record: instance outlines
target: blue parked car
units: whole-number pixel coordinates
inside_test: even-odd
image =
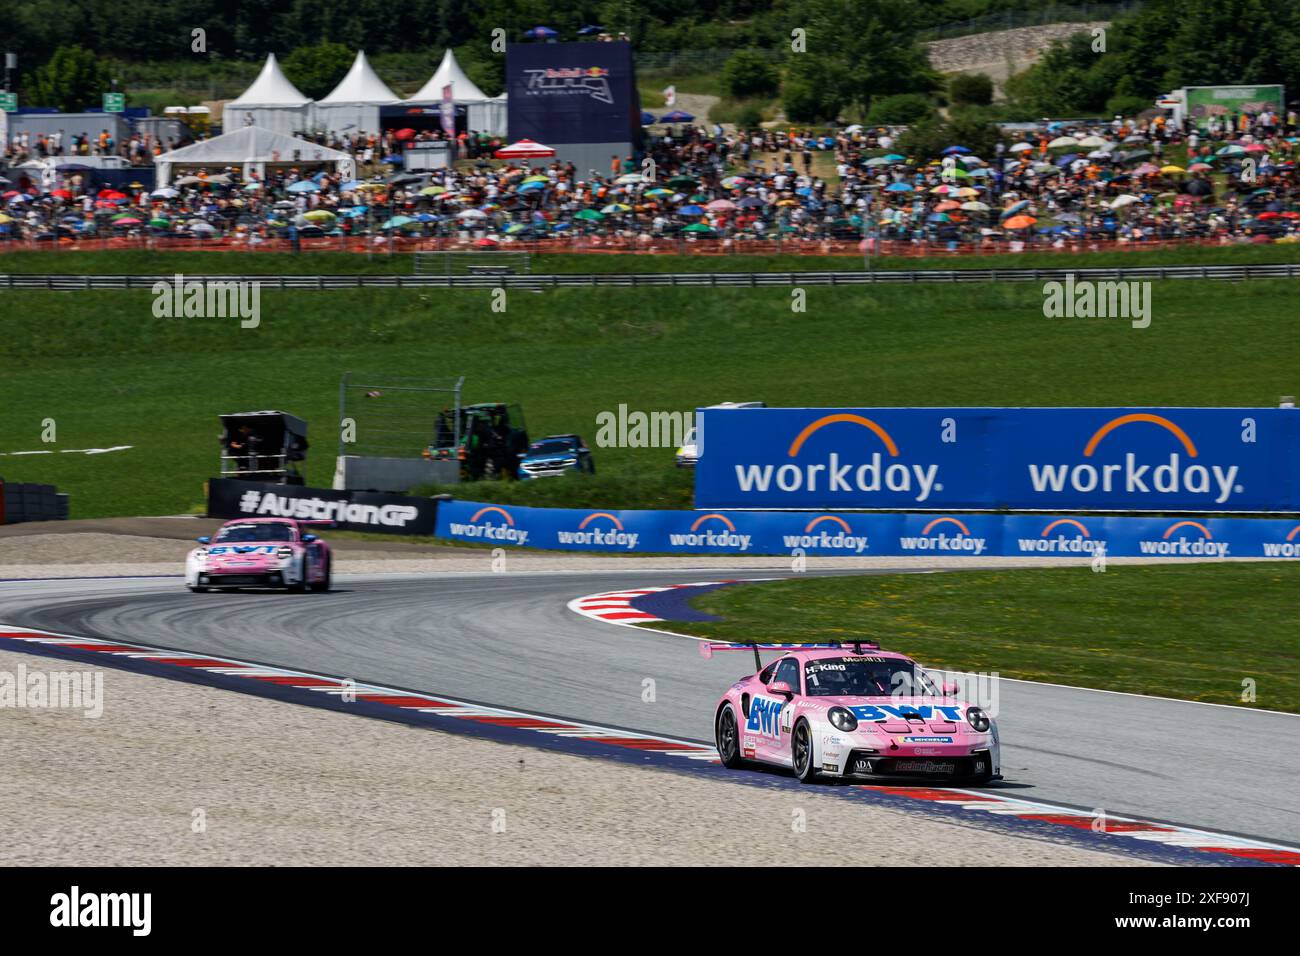
[[[591,474],[595,473],[594,462],[590,450],[577,434],[547,436],[530,444],[528,450],[521,458],[518,474],[520,480],[562,475],[570,471]]]

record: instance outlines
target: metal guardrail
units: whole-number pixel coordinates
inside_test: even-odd
[[[498,288],[541,289],[585,287],[696,287],[847,286],[883,284],[1065,281],[1071,275],[1076,281],[1199,280],[1237,281],[1300,277],[1300,263],[1274,264],[1087,268],[919,270],[868,270],[849,272],[779,272],[552,274],[512,275],[185,275],[185,281],[259,283],[263,289],[302,289],[323,291],[360,288]],[[0,274],[0,290],[94,291],[101,290],[152,289],[157,282],[172,287],[175,275],[70,275]]]

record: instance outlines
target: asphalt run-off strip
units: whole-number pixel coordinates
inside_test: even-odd
[[[807,788],[792,778],[776,774],[738,773],[722,768],[711,745],[494,706],[257,663],[114,640],[99,639],[0,625],[0,649],[124,670],[303,705],[578,755],[705,774],[731,782],[806,792]],[[1165,862],[1205,866],[1210,861],[1232,865],[1300,865],[1300,849],[1280,844],[1122,817],[1109,817],[1099,826],[1091,812],[972,790],[854,785],[837,789],[829,786],[819,792],[926,811],[970,822],[976,815],[985,827],[1021,835],[1039,834],[1113,851],[1122,840],[1124,851]]]

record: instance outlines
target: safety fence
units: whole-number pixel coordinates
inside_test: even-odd
[[[499,288],[536,290],[591,287],[688,287],[737,288],[871,285],[876,284],[1027,282],[1106,281],[1172,280],[1208,280],[1235,281],[1300,277],[1300,263],[1226,266],[1167,266],[1122,268],[865,270],[853,272],[825,272],[571,273],[519,275],[264,275],[260,274],[186,275],[186,281],[256,283],[262,290],[335,290],[365,288]],[[0,274],[0,289],[66,291],[153,289],[158,283],[173,284],[175,275]]]
[[[1223,247],[1270,243],[1227,236],[1131,240],[1106,238],[1066,239],[1044,236],[1025,239],[992,238],[975,242],[861,238],[756,237],[694,238],[694,234],[659,238],[647,233],[627,235],[590,235],[496,242],[484,233],[452,236],[352,235],[260,239],[254,243],[246,236],[120,236],[97,238],[0,237],[0,253],[26,251],[71,253],[105,251],[177,252],[204,251],[255,253],[333,252],[372,256],[395,256],[421,252],[501,250],[542,254],[582,255],[586,254],[719,256],[823,256],[855,259],[859,263],[892,259],[947,258],[957,260],[974,256],[1020,255],[1027,252],[1068,254],[1189,249],[1200,247]]]

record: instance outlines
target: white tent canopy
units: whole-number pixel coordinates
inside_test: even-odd
[[[264,177],[266,165],[306,165],[326,162],[333,163],[341,176],[351,179],[354,174],[354,162],[349,154],[278,132],[254,126],[246,126],[213,138],[159,155],[155,160],[157,187],[168,185],[174,167],[221,167],[242,166],[244,178]]]
[[[450,82],[454,101],[458,104],[466,104],[485,101],[489,98],[470,80],[458,63],[452,49],[448,47],[437,70],[428,82],[415,94],[406,101],[413,103],[438,103],[442,101],[443,89]]]
[[[400,98],[381,80],[369,63],[363,51],[358,51],[352,66],[344,78],[328,96],[316,103],[313,109],[313,127],[338,134],[377,133],[380,128],[380,106],[401,102]]]
[[[223,125],[227,130],[242,126],[255,126],[283,133],[289,133],[306,128],[310,102],[283,73],[273,53],[268,55],[265,65],[253,83],[238,98],[226,104],[223,113]]]
[[[317,102],[317,106],[365,104],[369,105],[383,105],[397,102],[399,98],[379,77],[369,63],[363,51],[358,51],[351,67],[343,79],[329,95]]]
[[[435,74],[420,90],[405,102],[415,104],[441,104],[444,87],[450,84],[452,88],[452,96],[456,105],[466,107],[468,128],[472,130],[500,134],[505,134],[507,118],[506,96],[488,97],[468,77],[458,63],[452,49],[448,48]]]

